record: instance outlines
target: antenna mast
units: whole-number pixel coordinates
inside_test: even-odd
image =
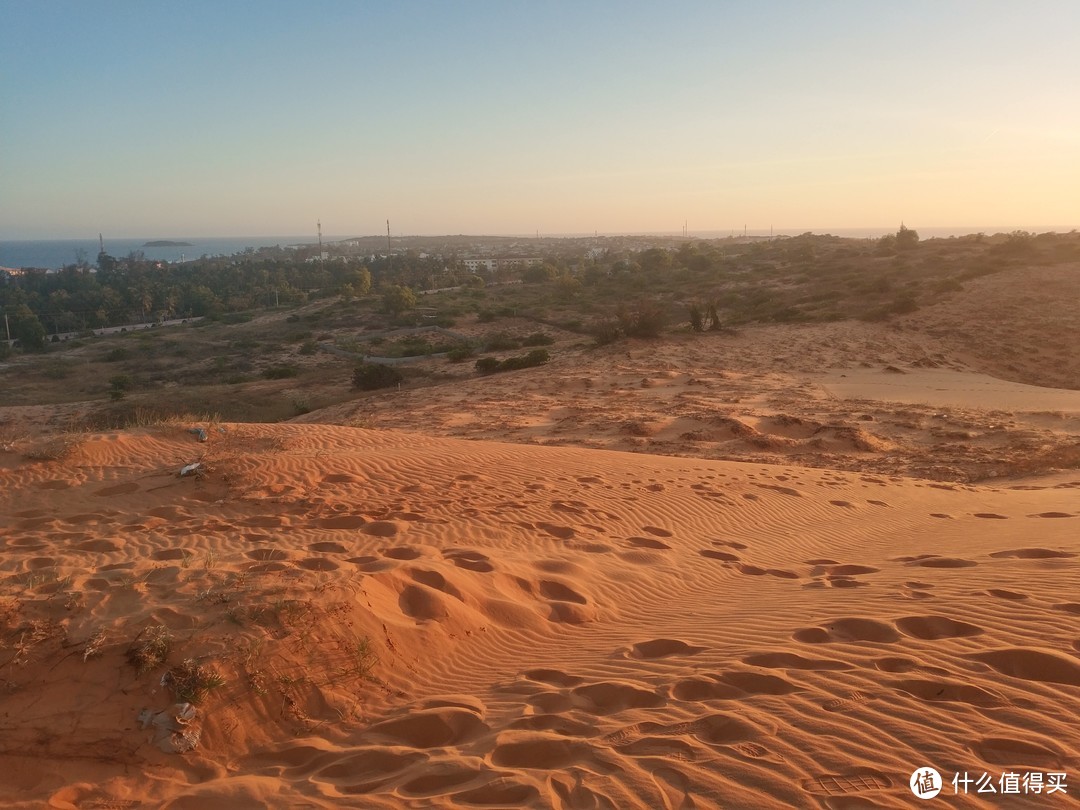
[[[320,259],[322,258],[323,248],[322,236],[321,229],[321,220],[318,220],[317,223],[319,254]]]
[[[99,233],[99,237],[100,253],[105,253],[104,245],[103,241],[103,237],[101,233]]]
[[[389,259],[391,251],[391,237],[390,224],[389,219],[386,220],[387,226],[387,239],[388,253],[387,255]]]

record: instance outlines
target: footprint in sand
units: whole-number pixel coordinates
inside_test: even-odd
[[[523,675],[526,679],[537,682],[563,688],[567,688],[580,685],[584,679],[578,676],[556,669],[538,668],[525,671]]]
[[[671,546],[659,540],[650,538],[638,537],[627,537],[626,542],[627,546],[633,548],[642,548],[658,550],[670,550]]]
[[[707,558],[720,560],[727,562],[735,562],[741,559],[738,555],[724,551],[720,551],[713,549],[700,549],[698,553],[702,556]]]
[[[802,493],[795,489],[788,487],[776,485],[756,484],[754,485],[760,488],[771,490],[792,497],[802,497]]]
[[[977,562],[969,560],[957,558],[941,557],[934,555],[921,555],[920,557],[914,558],[898,558],[898,561],[907,562],[912,565],[929,568],[937,568],[952,569],[972,567],[977,566]]]
[[[668,538],[674,537],[672,532],[662,528],[651,526],[642,526],[642,531],[655,537]]]
[[[851,642],[864,641],[876,643],[892,643],[900,640],[900,635],[893,625],[873,619],[854,617],[848,617],[835,620],[822,626],[801,629],[792,634],[792,638],[800,643],[816,644],[838,642]]]
[[[442,552],[444,557],[452,562],[456,567],[481,573],[489,573],[494,571],[494,566],[487,555],[480,552],[467,549],[446,549]]]
[[[309,550],[322,553],[345,553],[347,550],[345,546],[339,543],[328,541],[315,542],[308,546]]]
[[[968,683],[944,680],[919,680],[912,679],[892,682],[887,684],[898,691],[927,702],[963,703],[974,706],[991,707],[1008,705],[1008,701],[1002,695],[994,693]]]
[[[582,711],[599,716],[609,715],[629,709],[656,708],[666,703],[664,697],[655,691],[639,687],[633,684],[614,681],[606,681],[597,683],[579,686],[572,689],[570,693],[575,705]]]
[[[136,482],[129,482],[106,487],[98,490],[93,493],[95,496],[104,497],[128,494],[139,491],[140,487]]]
[[[1045,683],[1054,683],[1080,687],[1080,663],[1074,658],[1053,652],[1027,648],[1006,648],[970,654],[967,657],[984,663],[1001,673],[1010,677]]]
[[[331,571],[338,570],[340,566],[332,560],[325,558],[307,558],[298,561],[296,564],[301,568],[312,571]]]
[[[156,552],[151,556],[155,560],[161,561],[180,560],[192,556],[192,552],[181,548],[174,548],[170,549],[163,549]]]
[[[396,564],[380,557],[369,555],[349,558],[345,561],[354,565],[360,570],[366,573],[373,573],[392,569]]]
[[[1026,594],[1003,589],[989,589],[982,593],[984,593],[990,596],[1001,599],[1013,601],[1027,600],[1030,597]]]
[[[332,484],[345,483],[349,484],[356,483],[363,483],[363,480],[354,475],[346,473],[340,473],[338,474],[328,474],[322,478],[321,483],[326,484]]]
[[[382,549],[380,553],[385,557],[396,560],[413,560],[422,556],[422,551],[417,548],[409,546],[401,546]]]
[[[1041,548],[1024,548],[1022,549],[1008,550],[990,553],[989,556],[993,558],[1039,559],[1071,558],[1077,556],[1075,553]]]
[[[984,519],[994,519],[1003,520],[1008,519],[1007,516],[1002,515],[995,513],[974,513],[973,517]]]
[[[428,569],[409,568],[407,572],[415,581],[435,590],[440,591],[456,598],[460,601],[464,602],[465,598],[462,592],[440,572]]]
[[[568,526],[543,522],[536,523],[536,528],[541,530],[549,535],[558,539],[567,540],[575,537],[576,533],[574,529]]]
[[[106,539],[95,539],[76,544],[74,548],[85,551],[104,553],[118,551],[120,547],[117,543]]]
[[[1001,765],[1010,765],[1020,762],[1052,770],[1062,769],[1069,756],[1049,739],[1042,744],[1005,737],[983,737],[970,744],[970,749],[983,761]]]
[[[802,781],[800,785],[802,789],[810,793],[831,796],[845,796],[855,794],[862,794],[884,790],[892,787],[893,781],[884,774],[871,771],[857,771],[844,774],[829,774],[816,776]]]
[[[850,693],[845,697],[832,699],[828,700],[822,704],[822,708],[826,711],[833,712],[845,711],[856,707],[860,704],[866,703],[873,700],[874,696],[868,694],[863,692],[856,691]]]
[[[809,659],[793,653],[785,652],[768,652],[749,655],[741,659],[742,663],[750,666],[774,669],[790,669],[810,671],[832,671],[853,669],[853,665],[833,659]]]
[[[1046,518],[1064,518],[1077,517],[1077,515],[1061,512],[1055,512],[1047,512],[1030,515],[1027,517]]]
[[[720,540],[714,540],[716,539],[710,541],[713,546],[731,548],[737,550],[745,550],[750,547],[747,544],[736,541]]]
[[[945,616],[935,615],[906,617],[895,620],[896,627],[907,636],[924,640],[934,640],[950,638],[972,637],[984,633],[983,629],[975,625]]]
[[[329,529],[359,529],[368,523],[367,518],[361,515],[338,515],[319,519],[314,523],[318,528]]]
[[[653,660],[678,655],[694,655],[704,651],[707,647],[693,646],[680,640],[672,639],[656,639],[637,643],[632,646],[629,654],[632,658]]]

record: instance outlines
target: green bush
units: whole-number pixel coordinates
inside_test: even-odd
[[[488,351],[496,351],[511,350],[520,348],[521,342],[514,338],[503,332],[499,332],[488,337],[485,343],[485,349]]]
[[[630,337],[653,338],[658,337],[662,332],[665,320],[664,308],[659,303],[648,300],[642,300],[631,306],[621,306],[615,314],[620,328],[623,333]]]
[[[705,329],[705,321],[701,306],[695,302],[689,305],[689,316],[691,329],[696,332],[703,332]]]
[[[527,354],[511,357],[500,362],[496,358],[486,357],[476,360],[475,369],[482,374],[490,374],[498,372],[517,370],[543,365],[550,360],[550,356],[546,349],[534,349]]]
[[[471,346],[465,345],[455,347],[448,352],[447,355],[448,360],[453,363],[458,363],[468,359],[474,356],[474,352]]]
[[[613,318],[600,318],[593,321],[590,325],[588,331],[593,337],[598,346],[608,345],[618,340],[623,334],[618,321]]]
[[[555,340],[549,335],[543,332],[538,331],[531,334],[521,340],[521,345],[526,347],[539,346],[548,346],[554,344]]]
[[[404,378],[400,371],[390,366],[374,363],[365,363],[355,366],[353,373],[353,387],[359,390],[369,391],[393,386],[399,384]]]
[[[110,350],[103,358],[104,362],[119,362],[128,359],[129,353],[127,349],[119,347]]]
[[[109,379],[109,383],[112,389],[124,391],[129,390],[134,386],[134,379],[129,375],[123,374],[113,376]]]
[[[276,365],[265,368],[261,375],[266,379],[285,379],[298,376],[299,370],[295,366],[287,365]]]
[[[508,358],[502,361],[499,368],[500,371],[505,371],[516,370],[538,366],[547,363],[550,358],[549,353],[544,349],[534,349],[527,354]]]

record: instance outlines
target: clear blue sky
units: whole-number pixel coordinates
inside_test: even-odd
[[[329,234],[379,233],[389,216],[397,233],[508,233],[666,230],[791,227],[819,229],[907,224],[917,227],[1010,224],[1080,227],[1080,2],[915,1],[883,2],[488,2],[272,2],[0,0],[0,239],[92,236],[271,235],[311,231],[317,218]]]

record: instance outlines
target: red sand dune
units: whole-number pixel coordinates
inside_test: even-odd
[[[909,807],[908,778],[917,766],[943,772],[1068,771],[1075,781],[1080,763],[1080,481],[1074,472],[1029,481],[1023,489],[981,486],[943,487],[910,478],[561,447],[536,447],[317,425],[225,426],[201,445],[180,426],[85,437],[57,460],[32,460],[11,450],[0,454],[3,775],[0,797],[6,807],[105,808],[378,807]],[[175,702],[166,672],[187,659],[223,680],[198,706],[198,746],[185,753],[165,753],[138,724],[139,711],[164,712]],[[129,661],[153,631],[171,638],[166,660],[141,674]],[[948,798],[956,806],[998,806],[972,795]],[[205,474],[179,478],[180,466],[198,460]]]

